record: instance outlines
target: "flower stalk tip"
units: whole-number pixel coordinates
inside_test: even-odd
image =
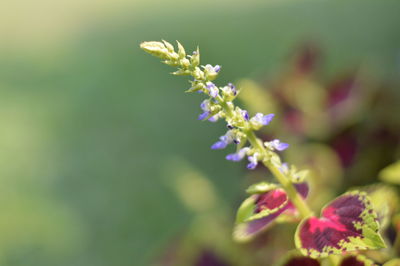
[[[220,137],[218,141],[211,146],[211,149],[223,149],[232,143],[237,144],[237,152],[226,155],[226,159],[235,162],[240,161],[247,156],[248,162],[247,169],[255,169],[260,161],[263,163],[279,181],[287,192],[293,203],[304,217],[308,216],[311,212],[308,207],[300,196],[298,196],[291,179],[287,177],[286,168],[282,163],[279,156],[275,151],[282,151],[288,148],[289,144],[282,142],[277,139],[263,143],[260,139],[256,137],[255,132],[265,126],[269,125],[275,114],[268,114],[256,113],[252,118],[247,111],[235,106],[233,102],[239,92],[232,83],[219,87],[214,82],[221,70],[221,66],[208,64],[200,66],[200,52],[198,48],[190,55],[187,54],[183,46],[177,41],[177,53],[171,44],[163,40],[162,42],[144,42],[139,46],[146,52],[162,59],[165,64],[179,68],[172,74],[177,75],[192,75],[191,86],[186,92],[197,92],[203,94],[207,97],[200,105],[202,112],[198,117],[199,120],[206,120],[214,122],[222,118],[226,121],[228,130],[226,134]],[[244,147],[247,142],[248,146]]]

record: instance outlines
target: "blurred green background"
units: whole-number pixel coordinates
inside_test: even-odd
[[[235,209],[244,197],[243,166],[225,161],[225,151],[212,151],[208,148],[224,131],[224,124],[203,123],[196,120],[202,97],[183,93],[189,85],[185,79],[168,75],[173,71],[139,49],[139,42],[164,39],[170,41],[179,40],[189,51],[200,45],[203,63],[220,64],[222,68],[218,84],[245,78],[263,79],[283,68],[297,46],[306,41],[317,42],[325,58],[318,71],[320,80],[330,80],[341,70],[366,66],[375,80],[398,85],[400,68],[400,3],[396,1],[223,1],[143,1],[139,0],[39,1],[4,0],[1,5],[0,15],[0,265],[97,265],[171,265],[165,255],[181,235],[186,235],[197,214],[183,203],[186,194],[173,181],[179,171],[196,172],[208,195],[224,207],[223,237],[230,239]],[[195,204],[203,199],[201,194],[194,199]],[[205,262],[197,265],[225,265]],[[391,86],[391,90],[399,93],[397,86]]]

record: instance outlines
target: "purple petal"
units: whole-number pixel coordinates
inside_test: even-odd
[[[208,119],[208,121],[212,122],[216,122],[218,120],[218,116],[216,115],[213,116]]]
[[[258,164],[257,162],[250,162],[247,166],[248,169],[252,170],[256,168]]]
[[[222,66],[217,65],[214,67],[214,71],[217,73],[220,71],[221,67]]]
[[[215,86],[214,83],[210,82],[207,82],[206,84],[206,88],[209,89]]]
[[[287,163],[282,163],[282,164],[279,168],[280,172],[284,174],[288,172],[289,171],[289,167]]]
[[[210,114],[211,113],[207,111],[203,113],[198,116],[198,120],[203,120],[209,116]]]
[[[218,94],[219,90],[218,89],[215,85],[215,84],[211,82],[207,82],[206,87],[208,90],[210,94],[210,97],[211,95],[214,99]]]
[[[223,149],[229,144],[225,141],[221,141],[223,140],[219,141],[215,143],[211,146],[211,149]]]
[[[245,156],[247,152],[249,149],[250,148],[246,147],[241,149],[235,153],[231,154],[228,154],[226,157],[227,160],[234,161],[238,161],[242,160]]]
[[[200,105],[200,108],[204,111],[208,111],[209,110],[208,106],[209,102],[208,100],[204,100]]]
[[[241,155],[237,153],[232,153],[234,154],[228,154],[226,157],[227,160],[234,161],[238,161],[242,160],[244,156],[241,156]]]
[[[260,122],[264,125],[268,125],[272,120],[275,115],[273,114],[269,114],[264,116],[263,115],[262,122]]]
[[[281,142],[275,146],[276,150],[281,151],[282,151],[288,148],[289,146],[289,144]]]
[[[249,120],[249,115],[247,111],[245,110],[243,110],[242,113],[243,118],[247,121]]]

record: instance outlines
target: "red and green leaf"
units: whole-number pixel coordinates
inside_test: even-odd
[[[291,202],[290,202],[286,193],[283,189],[278,187],[279,186],[264,183],[260,183],[250,187],[247,191],[253,194],[242,203],[238,210],[236,220],[236,225],[233,234],[234,239],[237,241],[245,241],[249,240],[269,227],[276,219],[279,216],[283,213],[288,210],[287,214],[295,215],[294,208]],[[308,185],[305,183],[301,183],[297,184],[294,184],[299,193],[304,197],[306,197],[308,193]]]
[[[280,266],[315,266],[326,265],[321,263],[321,259],[318,259],[305,256],[302,255],[297,253],[293,253],[289,252],[289,255]],[[339,263],[334,265],[343,266],[377,266],[377,264],[363,255],[359,254],[357,255],[351,255],[343,257],[340,262],[336,262]]]
[[[315,259],[309,257],[303,256],[293,256],[285,262],[282,266],[319,266],[321,265],[319,261]]]
[[[303,220],[299,225],[296,232],[295,239],[296,247],[305,255],[314,258],[327,256],[331,254],[340,254],[348,251],[372,249],[377,249],[385,247],[384,242],[378,231],[379,227],[376,214],[372,207],[370,201],[364,192],[353,191],[344,194],[331,202],[323,208],[321,218],[312,216]]]
[[[378,265],[371,260],[362,255],[358,255],[354,256],[355,255],[349,255],[351,256],[347,256],[341,261],[340,266],[376,266]]]

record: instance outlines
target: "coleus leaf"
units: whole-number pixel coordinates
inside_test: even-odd
[[[364,192],[354,191],[343,194],[331,202],[323,208],[321,218],[312,216],[303,220],[299,225],[296,231],[295,238],[296,247],[305,255],[315,258],[328,256],[330,254],[340,254],[347,251],[384,248],[385,244],[378,232],[379,226],[377,220],[377,216],[371,205],[370,201]]]
[[[280,265],[283,266],[320,266],[321,264],[320,260],[318,259],[312,258],[294,253],[294,254],[285,259],[284,263]],[[350,255],[345,257],[341,260],[339,264],[335,264],[335,265],[342,266],[377,266],[377,264],[363,255],[359,254],[357,255]]]
[[[379,174],[380,179],[385,182],[395,184],[400,185],[400,160],[388,166],[382,170],[381,171]]]
[[[393,214],[397,212],[399,208],[400,199],[395,188],[381,183],[377,183],[379,184],[375,184],[358,188],[358,189],[366,192],[372,204],[374,210],[376,211],[378,220],[380,225],[380,231],[383,232],[387,227],[390,223],[390,220]]]
[[[347,256],[341,261],[340,266],[377,266],[377,264],[376,264],[371,260],[362,255],[358,255],[354,256],[355,255],[349,255],[351,256]]]
[[[303,256],[294,256],[286,261],[282,266],[319,266],[321,265],[319,261],[315,259],[309,257]]]
[[[394,259],[393,259],[385,263],[383,266],[396,266],[400,265],[400,258],[396,258]]]
[[[258,234],[267,229],[278,216],[287,210],[293,211],[295,208],[289,200],[287,195],[284,189],[280,188],[276,185],[271,184],[267,185],[265,182],[251,186],[247,191],[253,194],[245,200],[238,209],[235,228],[233,234],[233,238],[237,241],[241,242],[250,240]],[[297,184],[294,184],[299,193],[305,198],[308,193],[308,185],[305,183],[301,183]],[[295,214],[292,211],[287,213]]]

